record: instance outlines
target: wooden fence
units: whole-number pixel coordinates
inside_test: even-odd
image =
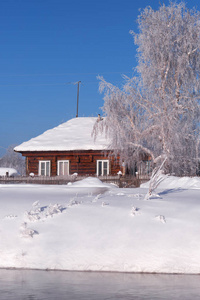
[[[76,177],[72,175],[73,176],[64,176],[66,177],[58,176],[53,177],[39,176],[32,177],[30,176],[24,176],[8,177],[4,176],[0,177],[0,184],[20,184],[24,183],[29,184],[42,184],[55,185],[59,185],[68,184],[69,182],[73,182],[81,180],[86,178],[90,176],[76,176]],[[149,176],[144,175],[146,176],[139,176],[141,177],[129,176],[122,177],[116,176],[103,176],[97,177],[103,182],[115,184],[120,187],[136,187],[140,186],[141,183],[149,180]]]

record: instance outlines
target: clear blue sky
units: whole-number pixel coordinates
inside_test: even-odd
[[[130,29],[137,32],[136,20],[140,8],[144,8],[148,5],[157,10],[160,0],[46,0],[0,0],[0,99],[1,103],[0,124],[0,156],[4,154],[7,147],[12,144],[19,144],[42,133],[46,130],[54,127],[76,116],[76,108],[77,86],[69,83],[81,81],[79,104],[79,116],[95,116],[100,112],[103,105],[103,95],[99,94],[97,75],[102,75],[106,80],[118,85],[122,82],[121,74],[131,75],[136,63],[135,57],[136,51],[132,37],[129,33]],[[190,8],[195,7],[200,10],[200,5],[197,0],[189,0],[187,6]],[[168,0],[164,1],[168,5]]]

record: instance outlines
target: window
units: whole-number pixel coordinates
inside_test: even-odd
[[[149,160],[144,160],[141,162],[140,163],[138,167],[138,173],[142,175],[150,175],[152,171],[151,161]]]
[[[69,161],[67,160],[58,160],[57,163],[57,174],[58,176],[62,176],[69,175]]]
[[[109,160],[97,160],[97,176],[105,176],[109,174]]]
[[[50,176],[50,161],[39,161],[39,175],[42,176]]]
[[[152,171],[151,168],[151,161],[149,160],[147,161],[146,162],[146,168],[145,172],[146,174],[150,175]]]

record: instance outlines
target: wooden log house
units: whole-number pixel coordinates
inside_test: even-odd
[[[105,134],[99,135],[95,141],[92,135],[93,127],[98,118],[92,117],[78,117],[70,120],[54,128],[49,130],[38,136],[14,148],[14,150],[26,157],[26,174],[29,175],[32,173],[36,176],[66,176],[76,173],[81,176],[88,175],[104,176],[115,175],[121,170],[118,160],[113,157],[110,157],[108,149],[109,141],[105,136]]]

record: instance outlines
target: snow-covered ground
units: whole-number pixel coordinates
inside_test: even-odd
[[[138,272],[187,273],[200,273],[200,178],[185,178],[167,177],[156,191],[159,196],[148,200],[143,200],[148,189],[146,184],[136,189],[120,189],[111,185],[104,184],[95,178],[88,178],[82,181],[71,184],[59,186],[37,185],[0,185],[0,268],[24,268],[47,269],[80,270]]]

